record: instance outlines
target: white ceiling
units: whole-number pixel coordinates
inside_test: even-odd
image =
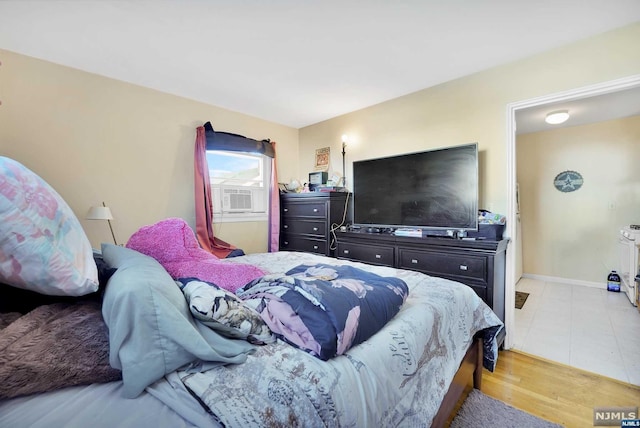
[[[522,134],[574,126],[640,115],[640,86],[635,88],[618,91],[602,95],[547,104],[516,111],[516,134]],[[571,117],[561,125],[548,125],[544,120],[547,114],[559,110],[567,110]]]
[[[0,0],[0,48],[20,53],[218,106],[293,127],[299,128],[498,65],[516,60],[619,27],[640,21],[640,0],[400,0],[396,1],[352,0],[177,0],[59,1]]]

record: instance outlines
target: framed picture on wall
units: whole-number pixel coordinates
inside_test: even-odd
[[[584,182],[582,175],[578,172],[569,170],[560,173],[555,177],[553,183],[556,189],[564,193],[572,192],[577,190],[581,188]]]
[[[323,147],[325,148],[316,149],[315,166],[314,171],[328,171],[329,167],[330,147]]]

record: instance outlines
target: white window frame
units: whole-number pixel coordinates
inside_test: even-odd
[[[229,156],[233,156],[255,158],[261,161],[261,178],[259,186],[244,185],[239,183],[229,184],[214,184],[211,171],[221,167],[214,165],[209,165],[211,185],[212,202],[214,211],[213,216],[213,223],[257,221],[268,221],[269,199],[272,160],[270,157],[256,153],[240,152],[220,150],[207,150],[207,153],[216,152]],[[231,191],[238,190],[241,192],[248,190],[252,192],[251,196],[253,209],[252,211],[245,211],[241,209],[225,209],[223,205],[223,195],[226,190]]]

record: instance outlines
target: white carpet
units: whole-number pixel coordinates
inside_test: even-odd
[[[517,409],[484,394],[477,389],[473,389],[470,393],[452,422],[449,428],[511,428],[515,427],[538,428],[561,428],[561,425],[555,424],[532,415]]]

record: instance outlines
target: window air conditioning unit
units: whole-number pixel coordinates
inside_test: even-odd
[[[253,189],[222,188],[223,196],[222,200],[223,204],[223,210],[229,212],[249,212],[253,211]]]

